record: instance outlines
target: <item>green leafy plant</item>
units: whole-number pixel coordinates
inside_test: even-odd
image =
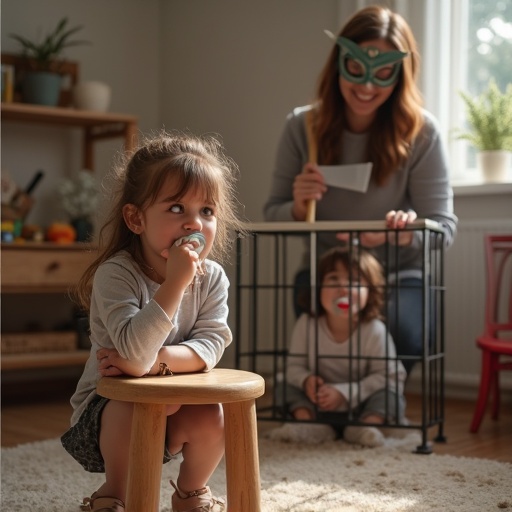
[[[9,34],[10,37],[20,43],[22,47],[22,53],[29,63],[30,67],[35,70],[42,71],[56,71],[58,66],[58,62],[62,57],[62,52],[66,48],[90,43],[84,40],[69,40],[72,36],[83,28],[82,26],[76,26],[68,29],[68,18],[64,17],[58,23],[55,29],[44,37],[41,42],[35,42],[16,34]]]
[[[504,93],[500,91],[494,79],[490,79],[487,89],[480,96],[472,97],[467,93],[460,91],[459,93],[465,104],[468,123],[469,127],[468,131],[456,131],[456,139],[466,140],[479,151],[492,150],[505,150],[512,151],[512,83],[508,84]]]

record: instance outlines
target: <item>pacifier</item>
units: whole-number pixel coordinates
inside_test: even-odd
[[[348,297],[342,297],[335,300],[335,306],[340,309],[343,310],[348,310],[349,308],[349,301]]]
[[[195,233],[181,237],[173,244],[178,247],[186,243],[192,244],[193,249],[198,255],[204,250],[206,242],[204,235],[200,232],[193,232]]]

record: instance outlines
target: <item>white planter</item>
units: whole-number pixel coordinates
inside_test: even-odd
[[[73,101],[76,108],[86,110],[104,112],[108,110],[110,104],[111,94],[111,89],[107,84],[96,81],[87,81],[76,85],[73,90]]]
[[[487,151],[482,151],[477,153],[477,164],[482,174],[484,181],[489,182],[500,182],[504,181],[511,166],[512,158],[512,152],[503,150],[489,150]]]

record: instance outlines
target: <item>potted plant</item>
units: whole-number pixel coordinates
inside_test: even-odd
[[[26,60],[27,70],[24,75],[22,85],[23,97],[26,102],[53,106],[58,105],[62,78],[59,72],[59,68],[62,63],[62,53],[65,48],[78,45],[87,44],[87,41],[77,40],[71,40],[72,35],[82,29],[82,25],[68,28],[68,18],[64,17],[58,23],[56,27],[39,42],[35,42],[16,34],[10,34],[10,37],[17,41],[22,46],[22,56]]]
[[[466,93],[461,91],[459,93],[465,104],[469,129],[465,131],[460,131],[456,134],[458,139],[467,140],[477,151],[477,163],[486,181],[502,181],[510,167],[512,154],[512,83],[507,85],[505,92],[501,92],[494,79],[491,79],[486,90],[481,95],[473,97]]]

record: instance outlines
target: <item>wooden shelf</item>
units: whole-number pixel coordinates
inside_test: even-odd
[[[75,350],[77,351],[55,352],[46,352],[26,354],[10,354],[2,355],[1,362],[1,367],[2,371],[7,370],[18,370],[53,367],[84,365],[88,358],[90,350]]]
[[[28,242],[23,244],[13,243],[1,245],[2,254],[1,263],[2,276],[1,289],[4,301],[14,294],[66,294],[79,279],[87,267],[96,256],[90,245],[82,243],[63,245],[52,243],[38,243]],[[93,150],[94,144],[97,140],[123,137],[125,150],[130,151],[135,148],[137,140],[137,118],[131,115],[95,112],[65,107],[51,107],[12,102],[1,104],[2,129],[9,122],[49,125],[77,128],[83,131],[83,168],[94,171]],[[22,370],[36,368],[83,365],[88,358],[89,350],[74,349],[67,351],[45,351],[25,353],[7,353],[2,355],[1,366],[2,370]],[[35,334],[28,342],[44,343],[44,336]],[[62,348],[53,344],[51,339],[45,346],[50,349]],[[2,62],[9,57],[2,53]],[[72,73],[76,80],[76,70],[71,69]]]
[[[84,132],[84,151],[83,157],[84,169],[94,170],[93,149],[94,143],[99,140],[119,137],[124,139],[125,150],[130,151],[135,147],[137,139],[137,120],[135,116],[107,112],[105,113],[81,110],[73,108],[53,107],[20,103],[1,103],[1,114],[2,122],[9,121],[17,122],[47,124],[81,128]]]

